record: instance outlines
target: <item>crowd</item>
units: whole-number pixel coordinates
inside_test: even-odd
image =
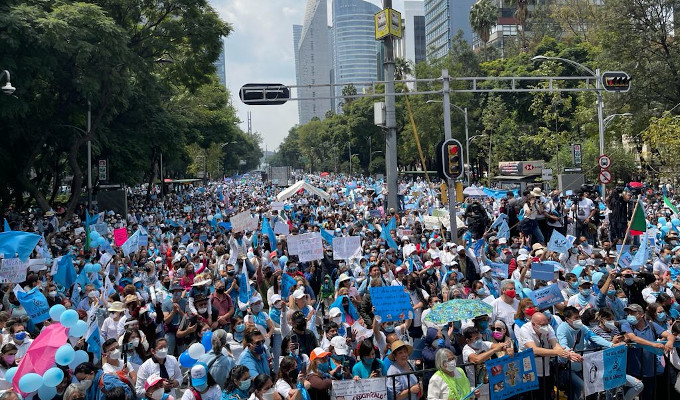
[[[44,237],[33,251],[32,259],[45,259],[45,265],[32,265],[24,281],[2,284],[0,383],[3,400],[31,396],[45,400],[151,399],[156,400],[314,400],[330,399],[333,381],[386,377],[388,399],[461,399],[471,392],[479,399],[491,396],[484,362],[529,349],[534,351],[540,391],[550,397],[554,387],[567,390],[570,399],[584,398],[584,373],[581,367],[584,351],[628,345],[626,385],[617,390],[626,399],[667,398],[676,389],[680,358],[674,339],[679,336],[680,250],[672,187],[615,190],[604,200],[587,188],[572,193],[544,192],[540,188],[467,199],[460,207],[459,243],[452,243],[444,225],[429,223],[441,206],[438,190],[422,181],[400,182],[400,208],[383,208],[385,192],[381,181],[307,176],[308,183],[325,190],[327,198],[302,190],[283,200],[283,207],[271,207],[281,189],[248,176],[202,187],[178,186],[163,197],[157,188],[128,190],[128,215],[102,210],[89,215],[83,207],[68,221],[53,211],[6,212],[6,229],[35,232]],[[18,386],[12,376],[41,334],[60,314],[38,324],[30,318],[16,291],[35,289],[43,294],[52,309],[76,310],[80,321],[96,320],[98,336],[94,346],[87,333],[69,341],[74,350],[86,352],[87,358],[59,366],[62,378],[52,389],[29,393]],[[414,312],[398,321],[382,321],[371,300],[371,287],[404,286]],[[435,323],[429,318],[441,303],[472,298],[489,305],[492,311],[469,319]],[[325,250],[316,261],[303,262],[287,251],[289,236],[321,231]],[[333,260],[332,238],[360,236],[360,250],[350,259]],[[558,284],[564,301],[545,307],[531,301],[531,292],[552,284]],[[126,228],[128,238],[141,231],[148,239],[128,254],[114,244],[114,230]],[[627,227],[639,203],[648,224],[646,236],[631,235]],[[229,218],[247,210],[257,221],[257,229],[233,231]],[[553,280],[532,279],[532,263],[551,262],[556,266]],[[572,239],[565,253],[547,249],[554,230]],[[627,253],[644,252],[643,262],[622,263],[623,239],[628,238]],[[77,279],[63,283],[64,256],[72,258]],[[263,231],[264,226],[283,226],[289,234]],[[508,274],[500,277],[493,266],[506,265]],[[103,224],[107,230],[99,237],[90,233]]]

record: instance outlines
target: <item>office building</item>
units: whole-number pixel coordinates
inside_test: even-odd
[[[327,0],[308,0],[303,25],[293,25],[294,44],[297,85],[330,85],[331,79],[331,54],[327,16]],[[332,109],[330,86],[297,88],[297,98],[310,100],[298,100],[299,124],[305,124],[315,117],[321,119],[325,117],[326,112]]]
[[[426,57],[425,23],[424,2],[422,1],[405,1],[404,4],[403,22],[405,45],[405,58],[415,64],[425,61]]]
[[[221,50],[220,54],[218,58],[214,63],[216,71],[220,84],[226,88],[226,77],[225,46],[225,42],[223,37],[221,40]]]
[[[469,14],[471,6],[475,3],[475,0],[424,0],[426,43],[426,55],[429,60],[434,60],[446,56],[451,48],[451,41],[458,33],[458,31],[462,31],[464,40],[471,44],[473,39],[473,32],[469,22]]]

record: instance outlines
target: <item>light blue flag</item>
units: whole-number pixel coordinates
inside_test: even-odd
[[[396,243],[392,237],[391,236],[387,227],[381,227],[384,229],[382,229],[380,237],[384,240],[389,247],[394,249],[398,249],[398,247]]]
[[[498,232],[496,236],[499,238],[504,238],[509,239],[510,237],[510,232],[509,227],[507,221],[503,220],[498,229]]]
[[[289,296],[290,292],[290,289],[296,285],[296,283],[295,279],[290,276],[289,274],[285,273],[282,274],[281,293],[282,299],[287,300]]]
[[[6,218],[4,220],[4,232],[10,232],[11,230],[10,226]]]
[[[386,226],[388,233],[393,230],[396,230],[397,228],[396,221],[396,217],[394,216],[393,215],[389,222]]]
[[[500,213],[496,219],[492,224],[490,227],[490,229],[494,229],[498,227],[502,224],[503,221],[507,221],[507,215],[503,213]]]
[[[41,236],[33,233],[18,231],[0,232],[0,253],[4,255],[4,258],[13,258],[15,254],[23,261],[26,261],[40,240]]]
[[[332,235],[325,229],[321,228],[320,230],[322,239],[332,246],[333,240],[333,235]]]
[[[250,288],[248,275],[247,268],[244,260],[238,279],[239,279],[238,284],[239,288],[238,299],[239,306],[244,307],[247,305],[250,298]]]
[[[640,247],[631,261],[629,267],[636,271],[639,271],[640,267],[646,265],[648,254],[647,250],[648,244],[648,235],[647,230],[642,237]]]
[[[553,230],[552,235],[548,243],[547,250],[557,252],[564,254],[567,254],[569,250],[568,240],[566,237],[556,230]]]
[[[95,362],[101,358],[101,348],[102,346],[101,337],[98,325],[95,324],[94,328],[86,340],[88,346],[87,350],[94,354]]]
[[[140,233],[138,241],[138,245],[141,246],[148,246],[148,231],[144,228],[141,226],[139,226],[139,233]]]
[[[76,271],[74,267],[72,258],[70,254],[68,254],[53,260],[57,268],[55,273],[53,277],[54,282],[59,284],[65,288],[70,288],[76,281],[77,276]]]
[[[263,216],[262,225],[262,231],[261,231],[263,236],[268,236],[269,240],[271,251],[276,251],[277,249],[277,245],[276,236],[267,218]]]
[[[126,241],[121,247],[121,249],[126,257],[130,254],[137,251],[139,248],[139,244],[140,232],[138,229],[133,235],[129,237]]]
[[[473,250],[474,254],[478,257],[481,256],[481,252],[484,247],[485,241],[483,238],[482,239],[478,239],[473,248]]]

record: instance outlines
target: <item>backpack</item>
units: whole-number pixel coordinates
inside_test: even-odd
[[[116,387],[122,387],[126,393],[128,399],[134,400],[136,397],[135,395],[136,393],[130,381],[126,377],[122,380],[121,375],[122,371],[117,372],[119,373],[113,374],[102,373],[98,382],[98,386],[103,395],[100,399],[105,400],[106,398],[106,393],[110,390]]]

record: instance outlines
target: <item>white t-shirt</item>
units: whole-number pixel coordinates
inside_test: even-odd
[[[413,326],[416,327],[421,327],[421,319],[423,308],[428,304],[426,303],[429,298],[429,296],[426,291],[422,289],[416,288],[416,290],[420,290],[422,294],[425,301],[422,307],[418,309],[414,309],[414,313]],[[411,299],[412,305],[416,305],[421,301],[417,295],[418,294],[412,293],[409,290],[409,295]]]
[[[205,393],[201,393],[201,400],[221,400],[222,392],[219,386],[215,384],[206,391]],[[191,391],[188,387],[184,392],[183,396],[182,396],[181,400],[197,400],[193,394],[192,389]]]
[[[122,360],[119,360],[120,362],[118,366],[115,366],[111,364],[107,363],[103,364],[102,367],[103,372],[109,374],[114,374],[123,369],[123,364]],[[134,369],[131,363],[129,361],[127,364],[128,371],[133,371]]]
[[[532,323],[528,322],[521,327],[518,331],[518,335],[517,339],[519,350],[520,352],[528,348],[526,345],[529,342],[533,342],[537,348],[551,349],[553,348],[549,341],[557,340],[553,328],[548,326],[550,332],[546,335],[538,335],[534,329]],[[537,376],[541,377],[550,375],[549,364],[550,357],[535,357],[536,362]],[[544,369],[544,360],[545,362],[545,372]]]
[[[500,297],[491,302],[493,309],[491,317],[491,321],[495,321],[499,318],[505,322],[506,326],[511,327],[514,323],[514,316],[517,311],[519,305],[519,301],[514,298],[512,304],[509,304],[504,301],[502,297]]]
[[[480,349],[474,350],[468,343],[464,346],[462,354],[463,359],[463,363],[469,363],[469,356],[473,354],[480,354],[488,351],[491,347],[492,343],[487,341],[483,341]],[[466,374],[472,385],[473,384],[480,384],[479,380],[475,378],[476,374],[477,366],[473,364],[465,367]]]
[[[591,212],[594,208],[594,204],[592,200],[584,197],[583,199],[578,202],[577,207],[577,217],[580,221],[584,221],[587,217],[588,218]]]
[[[282,397],[285,400],[289,399],[288,398],[289,393],[293,388],[287,382],[282,379],[278,379],[275,384],[275,391],[279,393]]]
[[[379,335],[374,335],[374,342],[375,346],[379,348],[381,358],[384,358],[386,355],[386,335],[382,331],[377,334]],[[412,345],[412,340],[408,334],[408,330],[404,329],[403,324],[395,326],[394,332],[398,337],[401,340],[410,345]]]

